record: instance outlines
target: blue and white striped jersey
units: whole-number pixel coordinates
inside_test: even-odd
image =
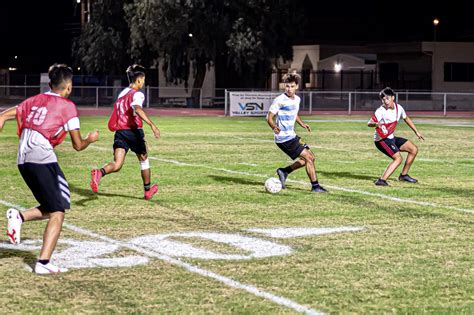
[[[277,116],[276,121],[277,126],[281,130],[279,134],[275,134],[274,137],[276,143],[282,143],[291,140],[297,136],[294,130],[295,121],[298,114],[300,103],[300,97],[295,94],[293,99],[290,98],[284,93],[274,99],[272,104],[269,109],[269,113],[270,112]]]

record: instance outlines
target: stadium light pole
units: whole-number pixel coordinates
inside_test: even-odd
[[[432,63],[432,89],[433,91],[434,83],[434,82],[437,76],[436,71],[436,54],[437,38],[436,34],[437,30],[437,28],[440,22],[438,18],[434,18],[432,22],[433,24],[433,44]]]
[[[433,37],[435,44],[437,40],[436,34],[437,35],[436,33],[437,31],[437,27],[439,23],[440,22],[438,18],[434,18],[433,21],[433,27],[434,33]]]

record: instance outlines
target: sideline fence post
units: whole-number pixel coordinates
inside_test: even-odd
[[[228,106],[228,102],[227,89],[224,90],[225,94],[225,116],[227,116]]]
[[[202,94],[202,88],[200,88],[200,98],[199,96],[200,102],[200,109],[202,109],[202,101],[203,103]]]
[[[96,87],[96,108],[100,107],[99,106],[99,87]]]
[[[146,95],[147,102],[146,107],[149,108],[150,104],[150,87],[151,86],[147,85],[146,89],[147,97]]]
[[[309,115],[312,115],[312,91],[309,91],[309,104],[310,102],[309,107]]]
[[[351,102],[352,92],[349,92],[348,101],[348,114],[350,117],[351,113]]]
[[[444,98],[443,111],[443,115],[446,116],[447,114],[447,95],[448,94],[444,93]]]

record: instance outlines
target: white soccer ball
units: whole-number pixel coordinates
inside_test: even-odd
[[[266,191],[270,193],[275,194],[281,191],[282,189],[282,184],[278,178],[272,177],[270,178],[268,178],[265,182],[265,187]]]

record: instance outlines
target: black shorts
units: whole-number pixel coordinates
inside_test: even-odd
[[[123,148],[127,153],[129,149],[137,154],[147,154],[147,150],[146,143],[144,139],[144,133],[143,129],[130,129],[128,130],[119,130],[115,132],[113,148],[115,149],[119,148]]]
[[[300,137],[296,135],[296,137],[288,141],[281,143],[276,143],[279,148],[285,153],[293,160],[299,157],[303,150],[306,149],[310,149],[308,145],[302,141]]]
[[[393,157],[396,153],[400,151],[400,147],[408,141],[407,139],[399,137],[395,137],[391,139],[387,138],[379,141],[374,142],[376,146],[381,152],[390,157]]]
[[[38,207],[41,211],[48,212],[55,212],[59,211],[64,212],[64,210],[70,208],[70,193],[68,184],[62,171],[57,163],[42,164],[28,163],[18,165],[19,170],[24,180],[32,192],[35,198],[39,203]]]

